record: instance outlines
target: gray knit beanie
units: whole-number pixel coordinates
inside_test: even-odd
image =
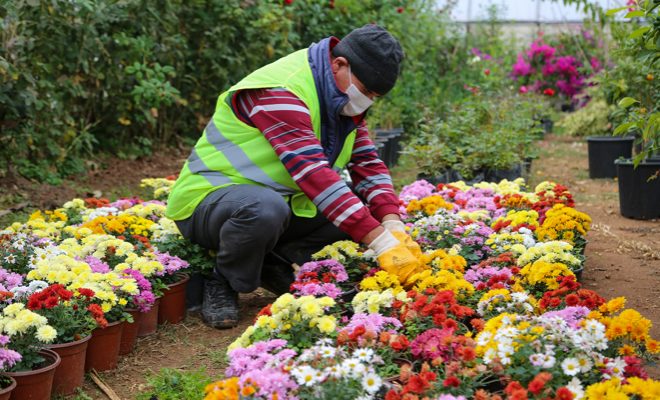
[[[370,24],[352,31],[346,36],[333,48],[332,53],[335,57],[345,57],[350,64],[352,73],[365,85],[368,90],[384,95],[392,89],[396,82],[400,71],[400,65],[404,55],[400,44],[387,30],[374,24]]]

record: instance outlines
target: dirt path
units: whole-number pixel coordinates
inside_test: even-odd
[[[652,336],[660,338],[660,221],[643,221],[624,218],[619,214],[618,183],[613,179],[588,179],[587,142],[567,140],[552,137],[540,144],[542,152],[540,159],[533,164],[532,183],[537,183],[543,180],[552,180],[566,185],[574,195],[577,209],[590,215],[593,221],[593,227],[587,238],[589,242],[586,249],[586,262],[584,276],[585,286],[596,291],[606,298],[624,296],[628,299],[627,306],[636,309],[653,322]]]
[[[622,218],[619,213],[617,184],[615,180],[588,180],[587,148],[583,140],[574,141],[551,136],[541,143],[541,157],[534,162],[530,183],[534,185],[544,180],[553,180],[567,186],[575,196],[577,209],[589,214],[593,220],[593,230],[588,234],[587,258],[584,276],[586,287],[597,291],[606,298],[624,296],[628,298],[627,306],[635,308],[655,323],[651,332],[655,338],[660,338],[660,221],[639,221]],[[117,370],[100,375],[123,399],[133,399],[136,394],[144,390],[147,374],[157,372],[164,367],[192,370],[203,368],[213,377],[221,377],[223,369],[225,349],[252,321],[258,310],[274,300],[274,296],[260,290],[241,297],[241,323],[237,328],[221,331],[207,328],[195,314],[190,316],[180,325],[160,327],[157,334],[139,340],[136,352],[122,359]],[[140,179],[147,177],[165,176],[178,172],[187,154],[183,151],[171,151],[147,161],[131,161],[109,160],[107,169],[94,172],[57,188],[29,183],[5,187],[13,195],[0,198],[0,209],[26,198],[35,207],[54,207],[76,196],[84,196],[97,190],[108,196],[136,195]],[[78,399],[107,399],[93,384],[87,381],[83,394]],[[408,181],[414,173],[398,170],[394,177],[405,176]],[[659,369],[651,368],[651,374],[656,378],[660,377]]]

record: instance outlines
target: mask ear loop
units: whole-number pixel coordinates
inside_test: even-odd
[[[350,63],[349,62],[349,67],[348,65],[349,71],[349,88],[351,84],[352,85],[353,85],[352,82],[352,75]]]

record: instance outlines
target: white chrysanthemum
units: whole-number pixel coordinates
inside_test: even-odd
[[[334,358],[336,353],[336,348],[329,346],[321,346],[319,349],[319,354],[324,358]]]
[[[608,362],[606,366],[607,373],[602,375],[607,379],[617,378],[622,379],[623,377],[624,370],[627,364],[624,359],[620,357],[616,357]]]
[[[543,358],[542,368],[548,369],[553,368],[556,362],[556,360],[554,356],[550,354],[545,354]]]
[[[353,356],[358,358],[360,360],[365,362],[369,362],[372,359],[374,352],[372,349],[366,348],[359,348],[354,351]]]
[[[563,371],[565,375],[572,376],[573,376],[577,375],[580,371],[580,365],[577,359],[575,358],[569,357],[562,361],[561,366]]]
[[[585,355],[581,355],[577,357],[578,364],[580,368],[580,372],[585,373],[591,371],[593,364],[591,360]]]
[[[584,396],[585,392],[580,380],[578,378],[574,377],[569,383],[566,387],[567,387],[569,391],[574,395],[573,400],[580,400],[584,398]]]
[[[331,377],[336,379],[340,379],[344,377],[345,375],[345,370],[344,370],[338,365],[333,365],[326,367],[324,370],[324,374]]]
[[[342,362],[342,368],[346,370],[349,376],[354,377],[358,377],[362,375],[366,370],[365,366],[361,362],[358,358],[348,358]]]
[[[291,370],[291,374],[296,380],[299,385],[309,386],[313,386],[319,379],[318,371],[314,368],[308,365],[303,365],[295,367]]]
[[[372,394],[376,393],[380,388],[382,384],[382,379],[376,373],[372,372],[368,372],[363,376],[362,383],[363,388],[369,393]]]

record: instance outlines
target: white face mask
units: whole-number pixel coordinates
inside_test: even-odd
[[[349,64],[349,86],[346,92],[349,98],[349,102],[344,106],[340,113],[341,115],[350,116],[356,116],[361,114],[369,108],[373,104],[373,100],[361,92],[352,82],[352,75],[351,70]]]

